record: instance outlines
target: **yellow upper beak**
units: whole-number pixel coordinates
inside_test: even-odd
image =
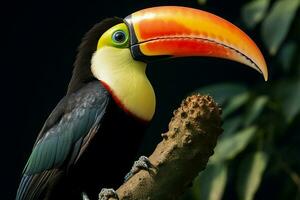
[[[125,18],[125,22],[129,27],[131,38],[131,52],[135,59],[142,60],[148,57],[165,56],[177,57],[190,56],[207,56],[223,58],[233,60],[248,65],[263,74],[265,80],[268,80],[268,70],[263,56],[261,52],[254,42],[246,34],[233,24],[217,16],[207,12],[191,8],[172,6],[163,6],[145,9],[134,13]]]

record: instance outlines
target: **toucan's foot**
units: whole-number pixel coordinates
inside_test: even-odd
[[[115,190],[113,189],[102,188],[99,194],[99,200],[107,200],[111,198],[115,198],[113,199],[119,200],[118,196]]]
[[[128,181],[132,176],[141,170],[145,170],[149,171],[150,168],[154,166],[150,163],[150,162],[148,158],[145,156],[141,156],[138,160],[134,162],[133,166],[130,171],[130,172],[126,174],[124,182]]]

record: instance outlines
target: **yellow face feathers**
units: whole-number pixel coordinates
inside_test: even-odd
[[[118,48],[125,48],[129,47],[129,32],[127,27],[125,23],[120,23],[107,30],[101,37],[98,42],[97,47],[97,49],[99,49],[105,46],[110,46]]]
[[[109,87],[109,90],[117,103],[121,103],[120,107],[128,111],[135,116],[145,121],[150,121],[154,114],[156,101],[154,91],[145,73],[146,63],[134,60],[128,47],[129,41],[129,34],[126,25],[122,23],[115,26],[106,31],[99,39],[97,49],[92,58],[91,71],[95,77]]]

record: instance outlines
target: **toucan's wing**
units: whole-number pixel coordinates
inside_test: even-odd
[[[89,84],[77,92],[65,97],[56,107],[47,120],[34,146],[31,154],[23,172],[23,176],[17,194],[17,199],[27,199],[26,196],[30,196],[33,194],[28,194],[29,191],[39,192],[39,188],[32,188],[32,186],[37,187],[42,187],[41,181],[45,182],[49,178],[45,178],[50,174],[44,172],[54,169],[59,169],[64,165],[68,165],[72,164],[77,160],[80,153],[86,146],[86,142],[90,140],[97,130],[104,115],[110,98],[106,90],[101,86],[99,82]],[[35,178],[33,177],[39,174],[46,174],[39,178]]]

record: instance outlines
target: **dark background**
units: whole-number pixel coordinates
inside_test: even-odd
[[[14,199],[21,172],[30,153],[32,146],[39,131],[48,115],[57,103],[64,95],[70,78],[77,47],[85,32],[102,19],[113,16],[124,17],[135,11],[148,7],[163,5],[179,5],[203,9],[207,10],[239,25],[239,21],[231,21],[241,15],[238,8],[242,2],[229,0],[225,1],[211,0],[206,5],[201,7],[196,0],[172,1],[126,0],[119,1],[109,0],[93,2],[87,1],[81,2],[29,1],[12,1],[8,4],[1,6],[3,23],[1,29],[2,34],[1,77],[1,98],[2,102],[1,114],[3,118],[1,122],[1,146],[2,150],[1,163],[1,199]],[[264,81],[258,73],[245,67],[240,64],[229,61],[210,58],[186,58],[155,63],[148,67],[147,74],[156,92],[157,100],[157,108],[154,120],[146,136],[141,152],[145,154],[149,153],[160,139],[160,133],[166,131],[169,120],[172,114],[172,110],[177,107],[184,96],[201,86],[220,81],[228,81],[237,80],[249,85]],[[251,37],[256,38],[251,32],[247,32]]]

